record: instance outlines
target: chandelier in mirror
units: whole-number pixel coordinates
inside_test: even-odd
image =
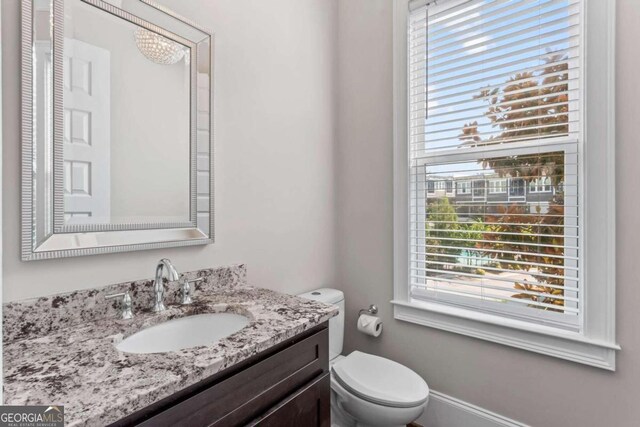
[[[189,64],[189,52],[186,47],[159,34],[141,27],[138,27],[134,32],[135,41],[138,48],[143,55],[150,60],[156,63],[166,65],[171,65],[175,64],[184,58],[187,65]]]

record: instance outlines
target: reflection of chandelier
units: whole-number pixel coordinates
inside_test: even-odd
[[[150,60],[158,64],[171,65],[177,63],[184,57],[187,64],[189,63],[189,53],[185,47],[161,35],[138,26],[134,33],[136,44],[141,53]]]

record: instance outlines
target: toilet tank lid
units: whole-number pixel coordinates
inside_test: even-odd
[[[300,294],[297,296],[304,298],[329,304],[335,304],[339,302],[344,300],[344,295],[342,291],[336,289],[328,288],[322,288]]]

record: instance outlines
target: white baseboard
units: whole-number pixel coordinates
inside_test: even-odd
[[[527,425],[458,399],[431,389],[428,406],[426,410],[423,414],[416,422],[425,427],[528,427]]]

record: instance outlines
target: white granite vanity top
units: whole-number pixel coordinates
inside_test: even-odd
[[[207,278],[197,289],[194,305],[170,305],[166,311],[158,314],[138,311],[133,320],[118,320],[111,306],[93,320],[87,311],[70,321],[58,313],[66,305],[77,305],[83,300],[90,305],[103,299],[104,289],[31,300],[25,303],[10,303],[5,306],[5,333],[10,333],[4,344],[4,391],[6,404],[21,405],[65,405],[66,426],[102,426],[125,417],[233,365],[326,321],[337,314],[337,307],[246,285],[244,266],[235,266],[224,269],[204,270],[192,274]],[[238,332],[211,345],[166,353],[146,354],[131,354],[118,351],[114,344],[145,327],[173,318],[212,312],[233,312],[248,316],[250,324]],[[110,290],[138,287],[150,292],[147,281],[113,285]],[[208,280],[213,276],[222,274],[231,280]],[[45,313],[39,317],[33,310],[39,307]],[[42,316],[48,319],[45,333]]]

